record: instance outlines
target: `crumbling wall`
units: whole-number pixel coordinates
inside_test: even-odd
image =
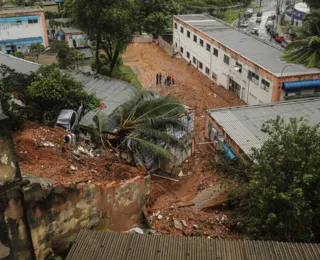
[[[167,42],[160,37],[158,39],[159,43],[159,47],[161,48],[168,53],[168,55],[172,56],[174,52],[174,48]]]
[[[39,185],[32,185],[29,189],[24,191],[26,203],[28,219],[30,226],[34,249],[37,259],[43,259],[52,253],[52,247],[61,240],[67,241],[69,236],[76,233],[81,229],[85,228],[89,229],[93,228],[107,230],[120,231],[127,230],[140,221],[141,215],[146,197],[150,191],[150,181],[149,177],[139,176],[127,181],[116,183],[83,183],[67,185],[59,185],[53,188],[43,188]]]

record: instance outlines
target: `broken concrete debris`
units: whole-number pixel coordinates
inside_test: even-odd
[[[180,220],[174,219],[174,227],[179,230],[182,230],[183,228],[182,224]]]
[[[140,228],[136,227],[131,229],[130,228],[129,233],[145,234],[144,233],[144,231]]]
[[[55,147],[55,146],[52,142],[46,141],[42,142],[39,144],[39,147]]]
[[[187,224],[185,220],[181,220],[182,223],[184,227],[187,227]]]
[[[194,224],[193,227],[194,229],[198,229],[200,227],[198,225]]]
[[[180,171],[178,175],[178,177],[183,177],[184,175],[182,171]]]
[[[79,169],[73,165],[70,165],[70,170],[75,171]]]

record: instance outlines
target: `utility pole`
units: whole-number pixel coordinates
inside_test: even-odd
[[[294,19],[295,21],[294,17],[294,13],[296,0],[294,0],[293,5],[291,17],[291,25],[294,25]]]

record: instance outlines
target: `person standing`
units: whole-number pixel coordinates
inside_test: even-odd
[[[159,78],[159,82],[161,86],[162,83],[162,75],[160,71]]]
[[[171,85],[170,76],[168,74],[167,79],[168,85]]]
[[[156,77],[156,85],[158,85],[159,79],[159,74],[157,72]]]
[[[164,80],[164,84],[167,85],[167,77],[165,76]]]
[[[172,85],[174,85],[174,79],[172,75],[171,79],[172,81]]]

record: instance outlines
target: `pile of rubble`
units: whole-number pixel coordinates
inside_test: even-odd
[[[60,183],[92,181],[98,182],[103,181],[114,181],[128,179],[132,178],[136,176],[146,174],[145,169],[135,168],[124,164],[120,161],[119,157],[113,150],[97,149],[92,145],[79,141],[76,145],[72,146],[64,142],[65,130],[59,127],[53,128],[42,126],[37,123],[26,121],[21,131],[14,133],[14,140],[21,170],[24,173],[46,178],[50,178]]]

